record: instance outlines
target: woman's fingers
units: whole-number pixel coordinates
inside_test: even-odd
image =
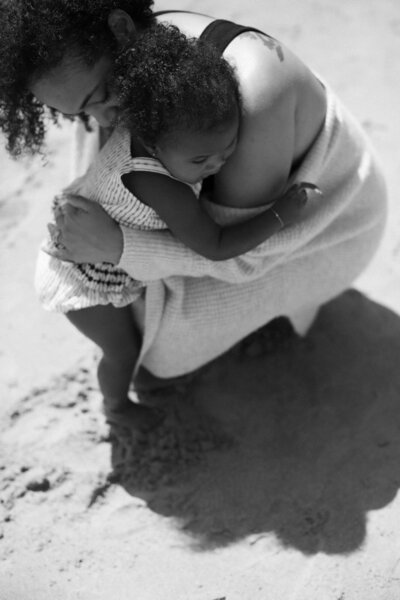
[[[86,215],[89,212],[86,207],[86,200],[80,199],[74,197],[65,201],[54,214],[56,228],[59,232],[59,236],[62,237],[64,242],[68,236],[76,221],[79,220],[82,215]],[[52,235],[51,230],[50,233]]]
[[[53,257],[63,261],[70,262],[74,262],[72,257],[70,253],[67,248],[64,247],[63,249],[52,247],[43,246],[42,249],[45,253]]]
[[[51,239],[54,243],[55,242],[59,233],[59,228],[53,223],[48,223],[47,226],[48,231]]]
[[[65,193],[54,215],[55,224],[49,230],[53,240],[56,239],[58,243],[54,251],[50,248],[49,253],[62,260],[68,260],[81,263],[86,262],[110,262],[117,265],[123,252],[123,237],[121,228],[98,203],[78,196],[70,196]]]
[[[51,239],[52,245],[55,249],[60,250],[64,250],[65,246],[62,242],[62,232],[60,228],[52,223],[49,223],[47,226],[48,231]]]
[[[69,210],[73,208],[82,210],[89,213],[90,209],[96,204],[92,201],[79,196],[69,195],[65,197],[65,204],[63,205],[65,210]]]

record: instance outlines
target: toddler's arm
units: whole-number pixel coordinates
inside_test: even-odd
[[[187,246],[199,254],[213,261],[226,260],[246,253],[276,233],[286,225],[296,220],[307,200],[307,187],[315,187],[308,184],[300,184],[292,187],[270,208],[244,222],[224,227],[218,225],[204,209],[189,187],[185,184],[160,174],[136,171],[124,177],[124,183],[129,190],[144,202],[152,207],[165,222],[172,233]]]

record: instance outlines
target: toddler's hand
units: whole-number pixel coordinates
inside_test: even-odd
[[[299,217],[306,204],[311,193],[322,195],[321,190],[313,184],[305,182],[301,182],[292,185],[281,198],[276,201],[272,208],[273,211],[282,222],[282,227],[290,224],[296,221]]]

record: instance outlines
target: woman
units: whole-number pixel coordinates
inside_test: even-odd
[[[320,187],[325,198],[310,200],[301,221],[239,258],[216,263],[200,257],[165,232],[139,232],[118,227],[97,205],[75,197],[57,223],[64,248],[58,257],[79,262],[109,261],[126,270],[133,278],[148,282],[144,303],[135,303],[134,316],[143,340],[139,363],[159,378],[167,378],[189,373],[224,352],[238,341],[277,316],[287,315],[301,334],[305,332],[315,316],[319,306],[345,290],[370,261],[382,235],[386,212],[386,194],[382,175],[363,132],[326,85],[283,45],[266,35],[204,16],[185,12],[169,12],[153,17],[150,0],[33,0],[2,4],[1,72],[1,124],[15,153],[24,146],[37,151],[43,138],[43,104],[62,114],[92,116],[102,128],[111,127],[119,109],[108,87],[115,54],[134,43],[136,31],[149,26],[154,18],[172,23],[190,37],[205,37],[218,46],[226,59],[235,66],[244,106],[237,148],[215,179],[211,201],[205,200],[208,211],[221,223],[247,219],[284,191],[294,181],[309,181]],[[78,160],[80,167],[87,166],[81,158],[88,147],[80,137]]]

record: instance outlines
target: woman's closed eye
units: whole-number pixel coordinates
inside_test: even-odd
[[[63,112],[64,117],[73,117],[82,116],[86,114],[85,109],[91,106],[96,105],[106,104],[111,97],[111,93],[110,89],[107,85],[102,89],[102,94],[98,99],[92,96],[87,104],[83,108],[83,109],[76,113],[69,113]]]
[[[104,88],[103,87],[102,93],[99,99],[92,99],[90,103],[91,104],[104,104],[110,99],[111,95],[110,89],[106,84]]]

